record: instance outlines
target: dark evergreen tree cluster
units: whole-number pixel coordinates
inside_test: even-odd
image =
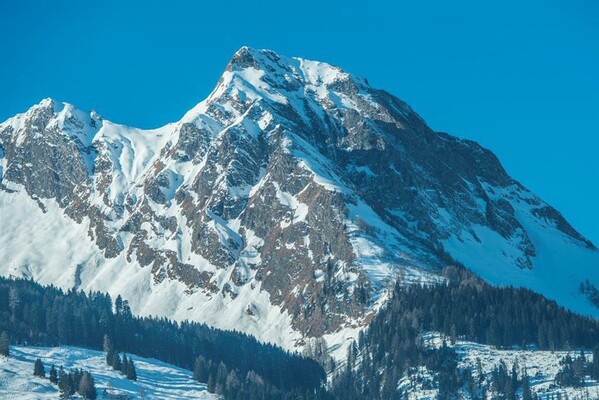
[[[135,381],[137,380],[137,374],[136,370],[135,365],[132,358],[127,358],[126,354],[123,354],[122,359],[119,354],[115,352],[112,359],[112,364],[107,364],[115,370],[123,374],[127,379]]]
[[[445,345],[436,350],[426,346],[420,334],[426,331],[440,331],[453,341],[459,338],[466,338],[480,343],[507,347],[526,345],[534,345],[542,349],[594,348],[599,342],[599,322],[570,312],[532,291],[507,287],[496,287],[485,283],[462,268],[450,267],[444,271],[445,283],[436,285],[396,286],[391,300],[373,319],[367,332],[361,333],[356,343],[350,348],[345,368],[334,380],[334,394],[339,399],[402,399],[403,394],[397,384],[403,376],[410,375],[420,366],[424,366],[435,374],[434,387],[439,388],[439,399],[454,398],[459,388],[465,388],[476,398],[482,398],[486,390],[491,389],[504,399],[514,399],[518,389],[530,399],[534,398],[525,371],[509,370],[503,365],[497,366],[491,381],[485,381],[483,372],[457,368],[457,358],[453,349]]]
[[[516,361],[512,362],[512,367],[508,368],[503,360],[496,365],[489,376],[485,375],[478,359],[476,369],[466,368],[462,373],[468,377],[468,382],[465,388],[467,393],[469,393],[473,399],[485,399],[490,394],[489,398],[495,400],[538,400],[538,395],[531,390],[530,381],[526,368],[520,368]]]
[[[97,394],[93,376],[87,371],[76,369],[69,373],[65,371],[62,367],[57,371],[54,365],[52,365],[48,375],[48,378],[51,383],[58,386],[61,399],[70,399],[76,392],[84,398],[93,400],[96,399]],[[35,362],[34,365],[33,375],[41,378],[45,378],[45,366],[39,357]]]
[[[413,376],[417,366],[423,366],[436,373],[436,380],[429,385],[439,389],[440,399],[450,399],[452,395],[463,383],[457,367],[457,356],[454,350],[445,343],[438,349],[431,348],[422,341],[418,327],[412,323],[411,316],[404,310],[396,310],[392,305],[381,311],[373,320],[367,332],[360,334],[357,342],[350,346],[344,370],[334,381],[334,394],[336,398],[347,399],[403,399],[405,394],[397,388],[399,380],[405,375]],[[412,385],[419,384],[417,376],[412,381]]]
[[[261,343],[249,335],[210,328],[204,324],[188,322],[178,323],[165,318],[139,317],[133,316],[127,302],[119,297],[114,304],[107,294],[72,291],[65,292],[52,286],[44,287],[30,280],[15,280],[0,278],[0,332],[9,332],[13,342],[44,346],[71,345],[105,350],[104,335],[108,336],[114,353],[125,352],[158,359],[191,370],[199,356],[210,362],[213,370],[217,371],[221,364],[227,373],[213,373],[214,390],[226,386],[226,379],[231,375],[229,387],[235,387],[235,375],[241,383],[234,397],[226,398],[279,399],[323,398],[327,394],[321,389],[326,377],[323,368],[313,360],[289,353],[274,345]],[[109,364],[118,363],[113,354]],[[121,371],[123,359],[119,356]]]
[[[516,362],[512,363],[512,368],[508,370],[504,361],[502,360],[493,370],[491,376],[491,389],[495,396],[493,396],[499,400],[518,400],[517,392],[522,384],[522,381],[519,377],[518,367]],[[528,383],[528,377],[526,377],[527,381]]]
[[[60,393],[60,399],[68,399],[76,393],[80,395],[84,398],[93,400],[97,398],[97,393],[93,376],[87,371],[76,369],[70,372],[66,372],[61,366],[58,372],[58,386]]]
[[[116,349],[115,349],[109,336],[106,334],[104,337],[103,345],[103,349],[106,354],[106,361],[107,365],[111,367],[115,370],[122,373],[127,379],[135,381],[137,380],[137,373],[135,365],[132,357],[128,357],[124,353],[121,359],[121,357]]]
[[[536,395],[537,394],[532,392],[532,390],[530,386],[530,379],[529,377],[526,369],[524,369],[522,379],[522,400],[535,400],[539,397]]]
[[[596,359],[594,362],[589,362],[583,351],[578,356],[574,358],[569,354],[564,357],[560,362],[560,368],[555,377],[555,381],[559,386],[572,387],[583,387],[585,378],[588,375],[592,376],[598,362]]]
[[[203,382],[207,382],[207,391],[221,395],[228,399],[235,399],[239,400],[252,399],[300,399],[304,398],[329,399],[330,395],[322,388],[307,390],[294,389],[283,391],[272,385],[265,386],[266,381],[252,370],[243,375],[239,369],[228,370],[222,362],[218,364],[199,355],[194,362],[193,375],[194,379]]]
[[[599,324],[597,320],[573,313],[540,295],[527,289],[508,287],[499,287],[490,285],[460,267],[449,267],[443,272],[448,280],[446,284],[422,286],[396,286],[392,308],[398,312],[408,313],[412,324],[422,331],[438,331],[453,337],[457,335],[476,342],[504,347],[534,345],[541,349],[553,350],[575,348],[594,348],[599,342]]]

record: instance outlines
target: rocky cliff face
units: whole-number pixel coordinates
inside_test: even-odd
[[[0,273],[27,276],[46,283],[125,294],[136,312],[202,320],[223,328],[239,329],[288,347],[301,344],[306,337],[325,336],[338,341],[337,331],[358,329],[385,299],[385,288],[398,278],[407,283],[436,279],[436,272],[447,263],[460,261],[493,283],[528,286],[580,312],[599,314],[576,289],[585,278],[599,285],[599,252],[556,211],[509,176],[494,155],[474,142],[432,131],[408,105],[387,92],[370,87],[367,82],[328,64],[277,55],[272,51],[242,48],[234,55],[213,92],[177,122],[149,131],[119,125],[50,98],[0,125],[0,225],[7,228],[0,236]]]

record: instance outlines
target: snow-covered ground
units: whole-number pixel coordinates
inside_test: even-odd
[[[458,365],[460,369],[470,367],[476,376],[476,370],[477,360],[480,360],[484,375],[489,379],[494,368],[503,360],[509,371],[515,361],[520,368],[526,368],[529,377],[532,390],[538,394],[540,399],[548,399],[559,393],[564,399],[566,394],[569,399],[599,399],[599,383],[587,377],[583,388],[558,387],[553,380],[560,368],[560,362],[568,353],[574,358],[580,354],[580,350],[574,351],[550,351],[530,349],[498,349],[492,346],[465,341],[457,341],[454,347],[458,355]],[[409,396],[409,400],[422,399],[436,399],[436,390],[412,390]],[[439,347],[443,339],[439,333],[428,333],[422,336],[426,344],[432,347]],[[592,351],[585,351],[586,360],[592,361]],[[418,371],[419,377],[427,377],[427,371],[423,369]],[[408,387],[409,378],[400,381],[400,386]],[[446,338],[446,343],[451,346],[449,338]]]
[[[48,379],[34,377],[32,373],[35,360],[39,357],[45,365],[47,373],[53,363],[58,369],[61,365],[68,371],[77,368],[87,370],[94,376],[99,399],[105,398],[102,395],[104,388],[112,387],[112,393],[124,394],[136,399],[140,398],[140,388],[143,388],[144,399],[218,399],[216,395],[208,393],[205,384],[192,380],[192,372],[156,360],[133,356],[138,376],[137,382],[127,380],[124,376],[109,368],[105,363],[105,356],[103,352],[74,347],[33,347],[15,346],[10,348],[11,352],[11,357],[0,357],[0,399],[58,399],[58,388],[50,383]]]
[[[597,284],[599,280],[599,253],[596,249],[583,246],[565,233],[556,228],[554,221],[535,217],[534,213],[535,207],[529,203],[542,201],[533,194],[514,185],[506,188],[491,188],[485,185],[489,198],[509,201],[515,212],[515,217],[525,229],[535,249],[535,253],[531,260],[532,268],[507,268],[506,258],[514,260],[527,257],[510,241],[505,239],[498,233],[486,227],[474,225],[469,228],[471,233],[463,232],[446,240],[444,244],[445,250],[456,260],[493,285],[523,287],[528,288],[573,311],[588,316],[599,317],[599,311],[579,289],[581,282],[586,279]]]
[[[569,399],[581,398],[588,391],[590,398],[599,399],[599,383],[587,377],[584,388],[566,388],[555,386],[554,379],[560,368],[560,362],[569,352],[565,351],[547,351],[523,349],[511,350],[500,350],[490,346],[467,342],[458,342],[455,347],[458,354],[460,367],[476,365],[477,359],[481,359],[481,364],[485,375],[489,375],[502,359],[510,370],[513,363],[517,362],[520,367],[525,367],[530,378],[531,388],[543,399],[553,394],[557,396],[558,392],[563,398],[566,393]],[[592,360],[592,352],[586,351],[585,354],[588,360]],[[569,354],[574,358],[578,356],[579,352],[574,351]]]

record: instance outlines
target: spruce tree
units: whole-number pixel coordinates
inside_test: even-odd
[[[106,361],[107,365],[112,366],[114,359],[115,353],[116,353],[113,343],[112,345],[112,341],[110,338],[107,334],[104,335],[103,344],[103,351],[106,352]]]
[[[87,370],[81,376],[78,387],[78,393],[86,399],[94,400],[97,396],[95,384],[93,377]]]
[[[193,379],[197,381],[201,381],[200,378],[202,373],[201,369],[202,367],[200,357],[196,357],[195,361],[194,359],[193,375]]]
[[[522,377],[522,400],[534,400],[533,395],[530,386],[529,378],[526,369],[524,369]]]
[[[514,361],[509,378],[505,381],[505,393],[507,400],[516,400],[516,391],[518,386],[517,369],[517,363],[518,362]]]
[[[123,310],[123,300],[121,296],[119,294],[115,300],[115,311],[116,315],[121,315]]]
[[[128,375],[129,361],[126,355],[127,354],[123,354],[122,361],[121,373],[126,376]]]
[[[194,366],[194,372],[193,379],[198,381],[201,382],[207,382],[208,376],[208,368],[207,363],[205,358],[201,356],[200,356],[195,359]]]
[[[54,363],[50,368],[48,376],[49,380],[52,384],[57,384],[58,382],[58,375]]]
[[[455,324],[453,324],[451,325],[450,334],[450,342],[452,346],[456,344],[457,338],[457,332]]]
[[[0,335],[0,355],[8,357],[10,352],[9,347],[9,338],[7,333],[3,331]]]
[[[137,380],[137,375],[135,366],[132,358],[130,356],[128,363],[127,371],[126,375],[127,379],[135,381]]]
[[[213,373],[210,373],[210,374],[207,381],[207,391],[210,393],[215,393],[216,384],[215,379],[215,377]]]
[[[69,385],[70,390],[70,394],[74,394],[78,389],[79,385],[79,378],[77,369],[75,369],[75,370],[67,374],[68,375],[70,384]]]
[[[33,375],[36,376],[40,377],[45,378],[45,368],[40,358],[37,358],[36,362],[35,360]]]
[[[72,391],[71,384],[71,377],[64,370],[62,366],[61,365],[59,372],[58,386],[60,391],[60,399],[68,399],[70,396]]]
[[[111,364],[112,368],[117,371],[121,371],[122,369],[122,361],[120,355],[116,352],[114,352]]]

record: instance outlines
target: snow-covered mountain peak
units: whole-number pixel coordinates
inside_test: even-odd
[[[43,99],[37,104],[33,106],[28,110],[24,113],[30,115],[42,111],[50,111],[55,118],[64,119],[70,117],[74,115],[80,116],[89,113],[82,110],[70,103],[64,102],[49,97]]]
[[[42,107],[53,107],[57,104],[59,104],[61,103],[57,101],[52,98],[48,97],[43,99],[37,104],[37,106]]]
[[[45,98],[25,112],[14,116],[0,125],[0,130],[7,129],[12,132],[11,136],[17,145],[27,145],[33,140],[48,140],[53,141],[54,134],[64,135],[76,141],[80,148],[85,148],[91,146],[93,139],[102,125],[102,118],[95,112],[84,111],[69,103],[63,102],[50,98]]]
[[[255,49],[245,46],[234,54],[226,69],[228,71],[241,71],[250,68],[262,71],[271,78],[281,78],[288,81],[292,79],[295,79],[307,85],[328,85],[340,80],[354,79],[363,83],[365,80],[357,78],[337,67],[324,62],[313,61],[297,57],[288,57],[280,55],[271,50],[265,49]]]
[[[240,92],[244,101],[247,96],[252,100],[257,98],[265,99],[285,105],[291,104],[295,107],[305,101],[316,100],[319,104],[321,99],[334,97],[332,92],[344,95],[354,94],[350,92],[367,92],[369,88],[365,80],[354,76],[336,67],[326,63],[298,58],[282,56],[270,50],[258,50],[243,46],[232,58],[219,82],[219,86],[211,98],[217,97],[224,92],[233,93],[238,100]]]
[[[0,274],[29,276],[44,283],[119,293],[129,299],[135,312],[201,320],[225,329],[238,329],[286,346],[301,343],[301,337],[327,335],[336,342],[346,332],[360,328],[385,300],[386,288],[400,276],[405,283],[437,280],[439,268],[457,260],[493,283],[526,286],[587,315],[599,313],[577,289],[584,279],[599,286],[599,252],[555,210],[510,177],[493,154],[475,143],[431,130],[407,104],[387,92],[370,87],[366,81],[328,64],[244,47],[234,54],[213,92],[178,121],[149,131],[116,124],[67,104],[48,99],[0,125],[0,225],[13,235],[0,235],[0,261]],[[24,241],[46,251],[35,253],[23,248]],[[44,219],[46,230],[29,232]]]

